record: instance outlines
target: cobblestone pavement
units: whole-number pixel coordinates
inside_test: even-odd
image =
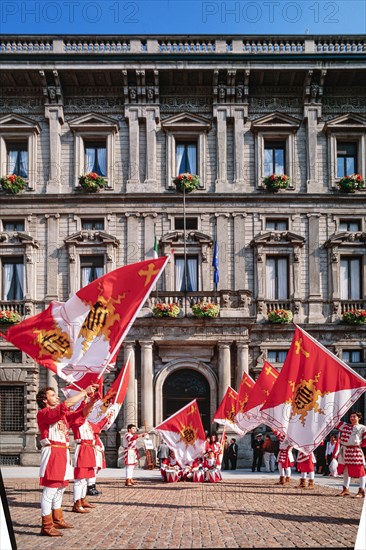
[[[97,487],[103,494],[88,499],[98,505],[90,514],[76,514],[71,512],[72,502],[72,482],[65,493],[63,507],[66,521],[74,524],[76,529],[63,531],[64,536],[59,538],[40,537],[40,490],[37,478],[5,477],[4,481],[13,524],[19,550],[75,548],[83,549],[149,549],[216,548],[306,548],[343,547],[354,548],[363,504],[363,499],[343,498],[335,497],[341,485],[341,480],[316,479],[315,490],[298,489],[298,477],[294,476],[289,487],[273,485],[279,476],[230,475],[223,471],[224,481],[216,484],[181,483],[169,484],[161,482],[158,470],[134,476],[139,483],[133,488],[125,487],[120,473],[118,478],[99,477]],[[357,486],[353,484],[350,491],[357,493]]]

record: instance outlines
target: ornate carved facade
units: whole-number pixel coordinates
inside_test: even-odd
[[[153,291],[130,331],[119,356],[118,369],[131,350],[132,374],[126,400],[116,424],[106,435],[108,464],[115,466],[119,431],[130,421],[150,428],[162,421],[172,405],[166,392],[181,387],[186,373],[196,373],[177,399],[177,408],[199,395],[205,415],[205,427],[211,430],[211,419],[229,384],[237,390],[244,371],[256,378],[266,358],[279,369],[293,336],[293,325],[270,326],[266,314],[276,308],[291,309],[295,321],[365,377],[366,363],[365,326],[349,327],[342,322],[342,314],[352,308],[366,308],[366,191],[340,194],[337,183],[346,170],[366,175],[366,107],[363,84],[366,72],[362,58],[366,48],[363,38],[282,37],[275,39],[218,37],[214,40],[149,37],[112,38],[66,37],[44,39],[3,37],[0,49],[0,176],[23,169],[28,188],[18,196],[0,192],[1,307],[28,316],[42,311],[53,300],[65,300],[91,277],[152,256],[156,236],[161,254],[172,254],[157,291]],[[3,461],[19,459],[22,464],[37,464],[35,393],[40,386],[64,384],[1,339],[0,343],[1,441],[0,454]],[[186,153],[190,168],[201,178],[198,189],[183,199],[172,184]],[[84,193],[77,182],[80,174],[98,170],[108,183],[98,195]],[[154,319],[151,309],[157,301],[178,302],[182,311],[177,319]],[[219,318],[195,319],[191,306],[202,299],[220,304]],[[290,185],[278,193],[269,193],[262,179],[274,172],[290,175]],[[219,242],[219,290],[213,289],[213,242]],[[241,464],[246,464],[251,455],[247,436],[241,442]],[[5,413],[11,407],[21,412],[17,423]],[[184,266],[190,278],[187,292],[182,285]],[[116,374],[110,373],[105,384],[110,384]],[[19,407],[19,395],[24,395],[23,408]],[[365,408],[364,398],[357,406]]]

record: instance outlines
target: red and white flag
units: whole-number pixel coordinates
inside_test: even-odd
[[[235,415],[237,407],[238,393],[229,386],[214,416],[213,421],[230,429],[234,431],[240,435],[243,435],[243,431],[237,425],[235,421]]]
[[[206,438],[196,399],[188,404],[156,427],[156,429],[171,449],[175,451],[176,459],[181,466],[189,465],[198,457],[204,455],[205,440]]]
[[[99,384],[98,392],[101,396],[103,393],[103,375],[98,379],[98,373],[85,373],[82,378],[78,380],[77,384],[73,383],[62,388],[61,390],[67,399],[71,398],[82,390],[86,389],[89,385],[95,384]],[[76,408],[80,405],[78,403],[72,408]]]
[[[291,444],[306,454],[310,454],[321,442],[353,404],[366,390],[366,381],[347,365],[318,342],[304,330],[297,326],[286,360],[269,396],[261,410],[265,423],[285,434]]]
[[[241,382],[238,391],[238,397],[236,411],[236,417],[235,422],[238,423],[237,417],[243,412],[247,402],[250,393],[256,382],[249,376],[245,371],[242,376]]]
[[[168,257],[161,257],[124,266],[104,275],[81,289],[66,302],[52,302],[46,310],[39,314],[25,320],[1,335],[6,339],[41,364],[69,382],[77,382],[87,372],[102,374],[113,360],[138,313],[164,269],[169,259]]]
[[[124,401],[127,391],[129,381],[130,365],[130,354],[124,366],[118,376],[104,396],[104,397],[96,401],[91,411],[88,416],[88,420],[92,423],[97,424],[105,418],[107,418],[107,423],[103,426],[103,430],[107,430],[111,427],[118,415]]]
[[[264,422],[264,418],[261,411],[261,408],[267,399],[279,374],[276,369],[275,369],[266,361],[264,364],[262,369],[255,384],[250,391],[248,397],[244,410],[237,413],[235,420],[242,431],[242,433],[246,433]]]

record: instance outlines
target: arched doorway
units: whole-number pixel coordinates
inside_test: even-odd
[[[201,373],[191,369],[181,369],[175,371],[166,378],[163,387],[163,416],[164,420],[196,398],[201,416],[204,429],[209,430],[211,426],[210,409],[210,387],[208,381]]]

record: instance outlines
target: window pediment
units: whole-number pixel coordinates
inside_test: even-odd
[[[332,235],[324,244],[324,248],[331,248],[340,246],[355,245],[355,244],[364,245],[366,242],[366,232],[350,232],[346,231]]]
[[[23,132],[40,134],[40,128],[38,124],[32,120],[17,114],[9,114],[0,118],[0,132],[7,132],[5,133],[14,132],[19,133]]]
[[[269,114],[252,121],[251,128],[253,132],[268,130],[283,129],[289,131],[296,132],[300,125],[300,121],[295,118],[283,113],[276,113]]]
[[[294,245],[302,247],[305,242],[305,238],[292,232],[288,231],[269,231],[261,234],[255,237],[251,242],[251,246],[268,245]]]
[[[213,242],[212,238],[208,235],[197,231],[187,231],[186,233],[187,243],[194,243],[203,244],[211,246]],[[163,236],[161,239],[161,244],[179,243],[183,243],[183,237],[184,231],[171,231]]]
[[[202,116],[190,113],[183,113],[167,118],[161,122],[162,128],[167,131],[192,130],[196,132],[207,132],[211,127],[211,123],[209,120]]]
[[[90,113],[74,119],[69,123],[70,130],[75,131],[101,131],[118,132],[118,125],[115,120],[109,117],[98,114]]]
[[[120,244],[120,241],[115,237],[111,235],[106,232],[102,231],[83,230],[76,233],[64,239],[66,246],[71,245],[99,245],[103,244],[105,245],[110,244],[117,248]]]
[[[39,242],[31,236],[23,232],[2,232],[0,235],[0,242],[3,242],[7,244],[16,245],[30,245],[35,248],[39,248]]]
[[[360,115],[354,114],[344,114],[333,119],[325,123],[323,130],[325,133],[339,130],[340,131],[347,131],[347,133],[354,131],[366,131],[366,119]]]

